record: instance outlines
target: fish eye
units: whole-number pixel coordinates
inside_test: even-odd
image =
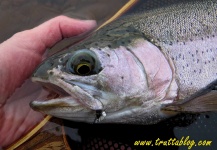
[[[85,49],[81,50],[79,50],[74,53],[68,61],[66,65],[67,70],[71,73],[74,74],[84,76],[95,74],[99,73],[101,70],[101,65],[95,53],[89,50]]]
[[[90,73],[92,69],[90,64],[88,64],[82,63],[84,64],[79,64],[76,68],[76,72],[81,75],[89,74]]]

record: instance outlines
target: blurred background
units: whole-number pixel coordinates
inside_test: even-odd
[[[97,20],[99,26],[103,22],[109,18],[123,6],[129,0],[70,0],[30,0],[32,1],[26,0],[1,0],[0,3],[0,42],[2,42],[10,37],[15,33],[26,29],[30,29],[47,20],[56,16],[60,15],[64,15],[75,18],[86,19],[92,19]]]

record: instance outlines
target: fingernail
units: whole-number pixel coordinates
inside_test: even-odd
[[[97,24],[96,20],[81,20],[84,21],[86,23],[90,24],[94,26],[98,25]]]

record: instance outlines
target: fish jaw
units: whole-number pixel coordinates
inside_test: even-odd
[[[30,105],[35,111],[39,111],[59,118],[63,118],[69,120],[73,120],[90,123],[90,122],[94,122],[95,118],[95,111],[88,109],[85,107],[80,107],[82,106],[78,101],[74,100],[73,99],[71,96],[66,97],[58,98],[47,101],[42,102],[38,101],[34,101],[30,103]],[[75,113],[72,113],[73,112]]]
[[[38,102],[34,101],[30,104],[33,109],[58,117],[69,120],[93,123],[95,119],[103,118],[100,123],[135,123],[150,124],[155,123],[174,114],[169,114],[161,110],[162,105],[172,103],[176,97],[178,88],[175,79],[175,68],[170,60],[166,58],[164,54],[155,46],[144,38],[142,37],[133,39],[131,44],[127,45],[122,45],[112,48],[108,46],[98,48],[96,47],[90,47],[89,50],[97,55],[97,58],[100,62],[102,67],[101,71],[93,75],[81,76],[71,73],[66,70],[67,62],[73,56],[69,50],[54,56],[45,61],[36,71],[33,76],[32,80],[37,82],[53,84],[66,92],[71,96],[51,100],[44,102]],[[99,110],[101,112],[101,116],[96,117]]]
[[[63,94],[60,93],[62,92],[57,91],[59,95],[64,95],[66,96],[61,96],[57,98],[42,102],[40,101],[33,101],[29,104],[34,110],[42,112],[57,117],[75,121],[79,121],[92,123],[96,119],[95,114],[97,110],[102,110],[103,108],[101,101],[95,98],[86,91],[94,93],[96,89],[93,87],[84,83],[74,82],[73,83],[72,78],[68,78],[66,72],[64,75],[61,71],[60,68],[53,68],[52,70],[48,70],[47,73],[48,77],[44,77],[45,73],[43,74],[43,78],[34,77],[31,79],[35,82],[43,83],[43,85],[49,84],[48,89],[51,84],[55,85],[51,87],[58,87],[58,89],[56,88],[52,89],[54,91],[62,89],[69,95]],[[101,93],[97,92],[96,93],[101,95]]]

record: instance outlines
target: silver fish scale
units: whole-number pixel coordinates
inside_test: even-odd
[[[217,32],[216,16],[217,12],[217,4],[216,0],[214,2],[210,0],[204,1],[199,1],[195,1],[187,3],[175,4],[169,7],[164,8],[160,8],[145,12],[144,14],[132,16],[131,18],[133,26],[144,33],[149,39],[153,39],[156,43],[156,44],[160,44],[165,43],[170,45],[178,41],[183,42],[190,40],[198,39],[202,37],[214,34]]]
[[[189,95],[191,95],[202,88],[207,86],[208,84],[217,79],[217,44],[216,46],[217,41],[217,37],[209,37],[211,38],[206,38],[202,40],[198,40],[190,42],[187,42],[184,44],[180,42],[171,46],[166,46],[171,50],[170,57],[173,57],[172,58],[176,68],[177,78],[177,79],[179,83],[179,98],[183,99],[184,98]]]
[[[151,10],[144,14],[133,19],[134,21],[132,23],[135,28],[143,32],[155,45],[159,46],[166,56],[170,57],[173,61],[176,68],[176,79],[179,85],[179,98],[182,99],[186,98],[200,89],[206,87],[208,84],[217,79],[217,20],[217,0],[204,0],[199,1],[195,1],[190,1],[189,3],[177,4],[171,5],[170,7]]]

